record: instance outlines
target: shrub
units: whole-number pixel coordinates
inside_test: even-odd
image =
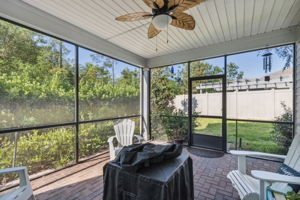
[[[286,151],[288,151],[288,149],[291,144],[293,137],[293,128],[290,124],[284,123],[273,123],[273,129],[271,133],[274,142],[281,146],[285,148]],[[292,110],[289,108],[282,102],[281,104],[284,110],[284,113],[280,116],[276,118],[276,122],[290,122],[294,119],[293,118]]]

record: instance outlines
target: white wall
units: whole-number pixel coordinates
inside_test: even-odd
[[[250,91],[243,91],[227,92],[227,118],[240,119],[270,120],[275,120],[279,116],[285,112],[280,102],[284,102],[288,107],[292,109],[293,105],[293,93],[292,89],[276,90],[272,90]],[[193,94],[193,107],[197,113],[202,115],[221,116],[222,114],[222,93],[207,93],[203,94]],[[182,102],[187,102],[187,95],[180,95],[175,97],[174,103],[176,108],[185,110],[187,113],[187,105]]]

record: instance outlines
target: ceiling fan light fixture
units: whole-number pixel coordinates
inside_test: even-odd
[[[152,23],[157,29],[161,30],[165,30],[171,22],[172,21],[172,17],[166,14],[159,14],[161,15],[157,15],[152,18]]]

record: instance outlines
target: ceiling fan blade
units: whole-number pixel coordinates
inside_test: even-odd
[[[193,30],[195,27],[195,21],[193,17],[192,16],[185,13],[180,12],[178,13],[173,13],[173,19],[171,23],[172,26],[173,24],[173,26],[187,30]]]
[[[168,8],[172,10],[172,7],[173,9],[184,1],[185,0],[169,0],[168,4]]]
[[[178,1],[174,3],[178,3],[179,4],[174,4],[173,10],[171,7],[172,10],[170,11],[177,12],[182,12],[191,8],[205,1],[206,0],[170,0],[173,1]],[[170,3],[169,4],[170,6]]]
[[[148,12],[139,12],[135,13],[132,13],[123,15],[116,18],[115,18],[116,20],[124,22],[135,21],[148,19],[152,17],[152,14]]]
[[[151,23],[148,29],[148,38],[150,39],[158,35],[161,31],[161,30],[156,29],[154,25]]]
[[[153,9],[158,9],[163,7],[164,5],[164,0],[143,0],[145,4],[149,7]]]
[[[156,8],[154,5],[154,1],[152,0],[143,0],[145,4],[149,7],[153,9],[157,9]]]
[[[154,0],[154,2],[159,6],[157,7],[162,8],[164,5],[164,0]]]

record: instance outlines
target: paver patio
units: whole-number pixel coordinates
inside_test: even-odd
[[[102,199],[103,191],[103,182],[102,178],[103,172],[103,167],[109,160],[109,155],[106,153],[77,165],[54,173],[32,181],[32,185],[37,199],[40,200],[98,200]],[[185,148],[184,151],[190,154],[193,160],[194,174],[195,200],[215,199],[220,200],[239,199],[237,192],[235,191],[230,182],[226,177],[227,173],[231,170],[237,168],[237,157],[229,154],[223,154],[206,150],[193,149],[189,148]],[[247,160],[248,172],[251,170],[256,169],[272,171],[276,171],[280,163],[278,162],[268,161],[260,159],[248,158]]]

